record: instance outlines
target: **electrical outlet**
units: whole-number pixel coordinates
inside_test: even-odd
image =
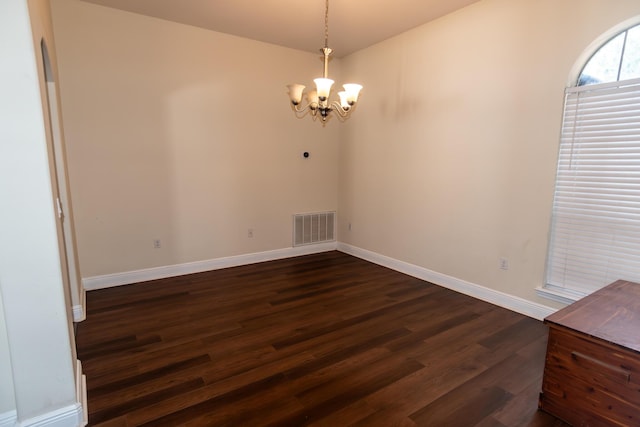
[[[251,228],[249,228],[248,231],[247,236],[248,234],[248,238],[253,238],[254,236],[254,230]]]
[[[509,264],[508,259],[504,258],[500,258],[499,261],[499,268],[503,270],[508,270],[509,268]]]
[[[153,242],[153,246],[156,250],[157,249],[161,248],[161,240],[159,239],[154,239]]]

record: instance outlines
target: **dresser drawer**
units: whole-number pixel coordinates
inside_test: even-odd
[[[612,391],[616,390],[633,402],[640,405],[640,355],[599,340],[580,336],[570,332],[561,330],[551,327],[549,331],[547,362],[550,366],[555,366],[573,373],[582,379],[595,385],[603,386]]]
[[[607,425],[636,426],[640,425],[640,361],[637,354],[588,337],[580,337],[570,332],[550,327],[549,337],[540,407],[575,425]]]

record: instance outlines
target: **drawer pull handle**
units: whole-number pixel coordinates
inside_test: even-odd
[[[602,361],[592,357],[576,351],[572,351],[571,356],[577,363],[585,365],[595,365],[599,368],[603,368],[609,371],[617,376],[626,383],[629,383],[631,379],[631,373],[622,368]]]

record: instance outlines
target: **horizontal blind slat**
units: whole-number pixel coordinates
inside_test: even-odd
[[[614,84],[593,85],[567,89],[560,144],[547,268],[547,283],[582,293],[590,293],[619,278],[640,281],[640,78],[631,81]]]

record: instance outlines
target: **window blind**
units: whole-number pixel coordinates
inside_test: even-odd
[[[552,288],[564,290],[573,295],[586,295],[618,279],[640,281],[640,79],[619,82],[568,88],[565,94],[565,106],[560,145],[547,266],[547,285]]]

